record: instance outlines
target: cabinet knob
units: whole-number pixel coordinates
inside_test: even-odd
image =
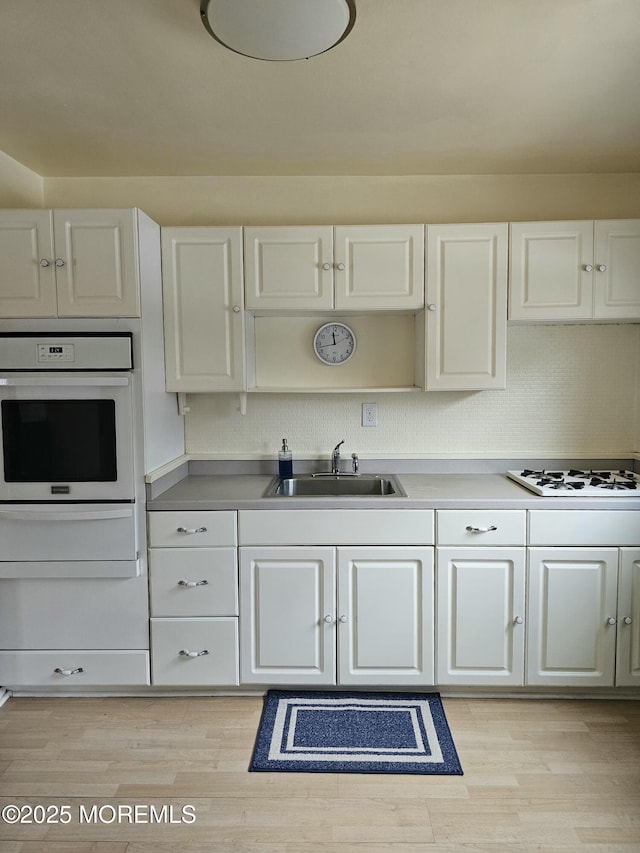
[[[70,676],[78,674],[84,673],[84,669],[81,667],[74,669],[65,669],[58,667],[54,669],[54,673],[65,676]]]
[[[348,621],[348,617],[345,615],[341,615],[339,618],[339,622],[343,624],[347,623]]]
[[[496,531],[498,526],[492,525],[485,527],[480,527],[470,525],[466,526],[466,530],[471,533],[484,533]]]
[[[328,614],[324,616],[324,622],[328,624],[332,624],[334,622],[334,618],[332,615]]]
[[[345,264],[343,263],[338,263],[337,265],[336,263],[336,268],[340,271],[344,271],[345,269]]]
[[[584,265],[584,271],[589,272],[589,273],[593,271],[593,266],[589,264],[585,264],[587,265]]]
[[[178,527],[177,530],[178,533],[191,535],[201,533],[207,532],[207,527],[192,528]]]
[[[605,272],[607,268],[606,269],[606,265],[598,265],[596,268],[598,272]]]
[[[43,268],[47,268],[51,266],[51,262],[47,259],[41,259],[39,263],[40,267]]]
[[[240,306],[236,305],[234,305],[232,309],[234,314],[235,313],[238,314],[241,310]]]
[[[180,650],[179,655],[183,657],[192,658],[197,658],[197,657],[209,655],[210,653],[208,649],[205,649],[198,651]]]
[[[611,617],[607,618],[606,623],[607,625],[612,626],[617,624],[617,619],[614,617]]]
[[[524,620],[522,616],[516,616],[513,621],[514,621],[514,624],[519,625],[523,624]]]
[[[323,263],[322,265],[322,269],[326,271],[330,270],[331,269],[331,265],[328,263]]]
[[[624,617],[623,621],[625,625],[631,625],[633,621],[631,616],[627,616],[625,617]]]
[[[428,309],[428,310],[432,312],[436,311],[436,305],[432,303],[427,305]]]
[[[65,266],[65,262],[62,258],[57,258],[55,261],[55,267],[60,268]]]
[[[204,579],[199,581],[191,581],[179,580],[177,585],[181,587],[188,588],[193,588],[208,585],[208,580]]]

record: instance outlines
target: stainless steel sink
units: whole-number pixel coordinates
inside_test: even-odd
[[[359,497],[363,498],[399,496],[406,497],[406,493],[403,489],[394,475],[374,475],[365,474],[356,476],[323,474],[318,475],[307,474],[285,479],[276,478],[265,492],[264,497]]]

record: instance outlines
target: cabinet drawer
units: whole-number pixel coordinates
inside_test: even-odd
[[[154,618],[151,622],[152,679],[154,685],[206,686],[239,684],[238,667],[238,620],[234,618],[176,618],[172,619]]]
[[[271,511],[249,510],[239,512],[239,537],[241,545],[374,545],[426,545],[434,543],[434,511],[428,510],[328,510],[293,510]]]
[[[526,511],[508,510],[493,511],[489,510],[447,510],[437,512],[437,541],[439,545],[483,546],[488,545],[526,545]]]
[[[149,553],[151,616],[232,616],[238,614],[238,589],[236,548],[198,549],[163,549],[151,548]]]
[[[235,546],[237,542],[236,531],[236,513],[232,511],[173,511],[169,512],[148,512],[149,544],[153,547],[192,547],[196,548],[222,546]]]
[[[640,512],[633,510],[575,510],[535,510],[529,512],[529,544],[533,546],[540,545],[548,545],[563,546],[567,545],[634,546],[640,545]]]
[[[96,651],[53,650],[49,651],[0,651],[0,683],[9,688],[29,686],[57,687],[72,691],[78,688],[113,685],[118,686],[149,685],[149,655],[147,651]]]

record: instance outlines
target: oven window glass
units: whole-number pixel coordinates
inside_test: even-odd
[[[57,483],[84,482],[104,482],[117,481],[115,407],[115,400],[2,400],[2,435],[5,482],[52,482]]]

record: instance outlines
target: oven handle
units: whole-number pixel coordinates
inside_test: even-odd
[[[46,386],[88,386],[92,387],[99,386],[112,387],[129,385],[129,377],[59,377],[47,376],[45,377],[38,377],[10,378],[4,377],[0,378],[0,386],[21,387]]]
[[[34,512],[10,510],[0,510],[0,519],[5,519],[13,521],[81,521],[102,520],[124,518],[132,517],[133,509],[118,509],[83,511],[79,510],[63,511],[34,511]]]

